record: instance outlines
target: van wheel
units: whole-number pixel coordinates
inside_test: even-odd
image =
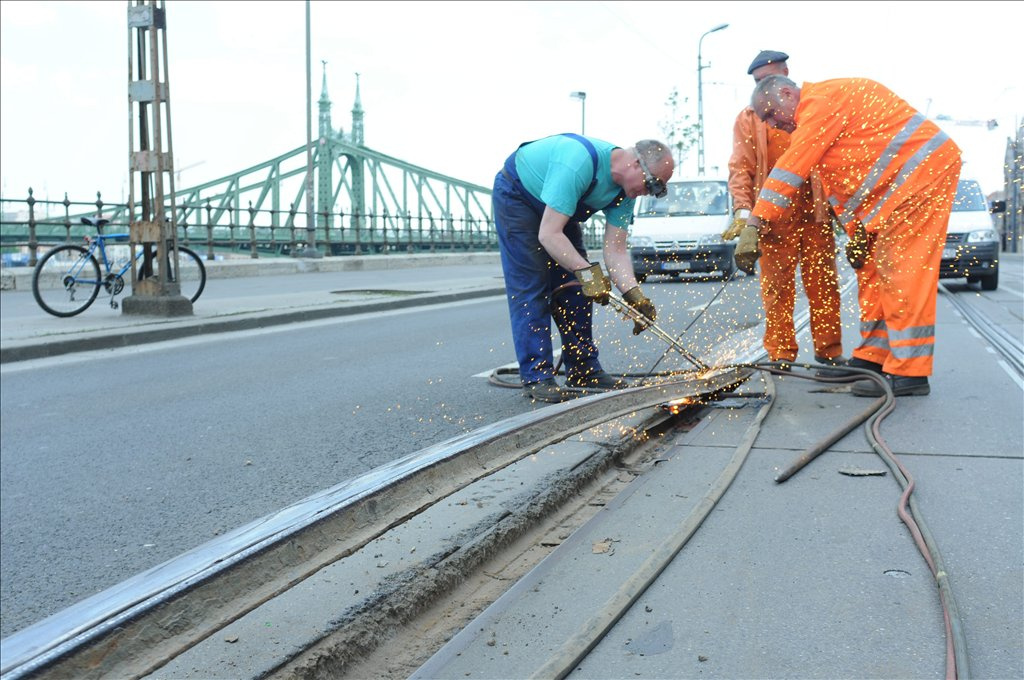
[[[998,287],[998,268],[994,273],[980,278],[981,284],[981,289],[984,291],[995,291]]]
[[[722,278],[723,281],[729,280],[735,274],[736,268],[734,263],[730,262],[723,271]]]
[[[639,273],[635,275],[638,282],[639,283],[643,283],[647,280],[648,274],[646,273]]]

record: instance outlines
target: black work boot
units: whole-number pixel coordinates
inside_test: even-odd
[[[854,357],[847,362],[847,367],[868,370],[881,374],[882,372],[882,364]]]
[[[818,369],[815,374],[816,377],[844,377],[855,373],[843,369],[850,364],[850,360],[840,355],[832,358],[828,358],[819,356],[814,356],[814,363],[829,367]]]
[[[886,373],[882,373],[883,378],[887,381],[895,397],[904,396],[924,396],[930,393],[928,377],[900,376]],[[873,380],[867,379],[855,382],[850,392],[856,396],[873,397],[879,397],[884,395],[884,389]]]
[[[576,396],[562,389],[558,384],[554,378],[548,378],[538,382],[523,384],[523,396],[532,400],[550,403],[560,403],[571,399]]]
[[[595,393],[608,391],[628,387],[629,383],[623,379],[609,374],[601,370],[582,375],[571,372],[567,375],[566,387],[581,389],[587,392]]]

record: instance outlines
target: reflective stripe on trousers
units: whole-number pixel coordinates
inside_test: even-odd
[[[935,338],[935,319],[939,270],[947,226],[960,170],[957,164],[914,193],[913,198],[898,207],[878,225],[877,236],[866,264],[857,271],[862,343],[853,353],[855,357],[882,364],[884,371],[895,375],[924,377],[932,374]]]

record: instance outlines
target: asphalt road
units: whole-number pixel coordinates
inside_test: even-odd
[[[465,303],[356,316],[7,365],[3,369],[1,444],[4,452],[0,510],[2,514],[2,636],[6,636],[73,603],[237,527],[400,456],[536,407],[514,390],[489,385],[486,374],[514,361],[505,298],[489,298]],[[756,324],[760,316],[755,281],[739,278],[726,287],[717,282],[649,282],[645,288],[659,306],[662,325],[680,334],[718,292],[715,303],[687,330],[685,344],[698,355],[735,330]],[[649,334],[633,337],[630,326],[605,308],[595,312],[595,330],[606,370],[623,374],[688,367],[685,361]]]

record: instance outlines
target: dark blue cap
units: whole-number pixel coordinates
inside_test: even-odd
[[[783,52],[768,50],[762,50],[755,58],[750,65],[747,72],[749,76],[756,69],[772,63],[783,62],[788,60],[789,56]]]

